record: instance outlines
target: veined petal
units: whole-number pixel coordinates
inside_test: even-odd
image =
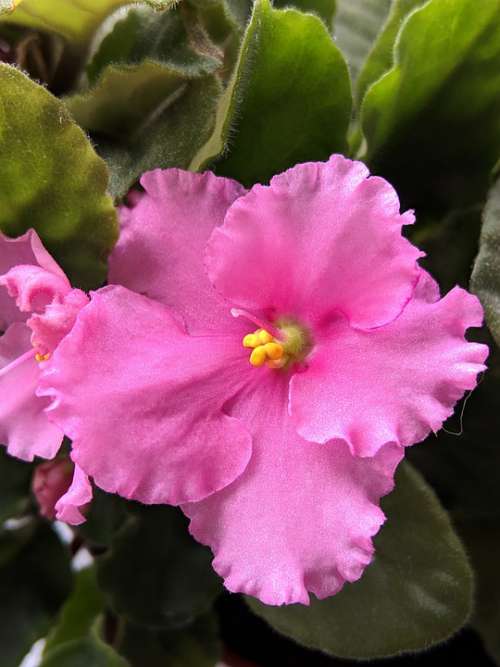
[[[65,494],[55,503],[56,518],[71,525],[79,525],[86,520],[82,510],[87,504],[91,502],[93,496],[91,483],[87,476],[78,465],[75,465],[72,482]]]
[[[224,579],[228,590],[253,595],[265,603],[275,605],[297,603],[309,604],[309,591],[321,599],[336,594],[346,581],[356,581],[372,558],[373,548],[371,539],[384,521],[384,515],[378,505],[379,498],[390,491],[393,485],[393,472],[404,451],[395,445],[386,446],[372,459],[355,458],[341,440],[323,446],[306,442],[298,436],[287,414],[287,382],[283,375],[265,371],[267,380],[255,387],[253,393],[241,395],[231,407],[231,414],[243,420],[252,430],[254,449],[250,463],[242,476],[223,490],[200,502],[183,505],[182,509],[191,520],[190,531],[197,540],[211,547],[215,555],[213,567]]]
[[[300,164],[272,179],[269,186],[257,185],[232,205],[226,216],[224,225],[215,229],[207,246],[207,266],[214,285],[224,297],[241,307],[264,312],[270,317],[289,315],[307,322],[323,320],[335,312],[342,312],[353,327],[372,328],[394,320],[411,297],[417,277],[416,260],[423,254],[400,235],[402,226],[414,222],[412,211],[401,215],[399,201],[394,189],[382,178],[369,176],[366,166],[335,154],[328,162]]]
[[[487,346],[466,341],[464,335],[467,328],[482,325],[482,308],[476,297],[457,287],[440,300],[438,287],[429,275],[422,271],[414,296],[397,319],[384,327],[365,332],[352,329],[344,319],[339,318],[319,341],[308,359],[308,370],[295,374],[290,383],[290,411],[298,431],[307,440],[321,442],[340,437],[349,442],[352,452],[362,456],[373,456],[385,443],[392,442],[405,446],[419,442],[432,431],[436,432],[452,413],[455,403],[468,391],[476,386],[478,373],[485,369],[484,362],[488,353]]]
[[[213,229],[222,223],[228,207],[245,192],[244,188],[232,180],[218,177],[210,173],[199,174],[175,169],[157,170],[143,174],[141,181],[145,191],[133,208],[123,209],[121,216],[122,228],[120,238],[110,257],[109,280],[156,300],[171,308],[183,318],[189,333],[220,332],[230,330],[242,332],[242,323],[230,316],[230,307],[212,288],[203,262],[205,245]]]
[[[191,337],[184,332],[165,306],[121,287],[110,286],[92,294],[91,303],[82,309],[72,330],[62,341],[45,367],[40,383],[40,394],[54,398],[49,415],[73,441],[72,459],[102,488],[145,503],[167,503],[172,504],[201,499],[231,483],[245,469],[251,453],[251,437],[242,422],[225,414],[224,405],[245,381],[248,373],[246,356],[239,339],[232,336]]]

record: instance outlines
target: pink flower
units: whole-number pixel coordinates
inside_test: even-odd
[[[36,395],[41,370],[49,361],[54,351],[64,336],[72,327],[78,312],[89,300],[82,291],[72,288],[63,271],[45,250],[35,231],[31,230],[15,240],[0,234],[0,330],[3,334],[0,339],[0,442],[6,446],[9,454],[31,462],[35,456],[51,459],[58,453],[63,437],[63,431],[49,420],[47,410],[50,402],[47,398]]]
[[[369,176],[365,166],[336,155],[326,163],[301,164],[246,193],[236,182],[210,175],[160,169],[143,175],[144,197],[124,216],[122,234],[111,260],[111,280],[127,287],[110,286],[95,292],[42,374],[43,395],[53,397],[51,415],[73,442],[73,458],[103,489],[144,502],[178,504],[191,519],[190,532],[215,552],[214,567],[230,590],[255,595],[267,604],[308,603],[310,591],[321,598],[335,594],[346,581],[356,581],[372,558],[374,536],[384,519],[378,500],[393,487],[393,474],[404,448],[439,428],[464,392],[474,387],[488,348],[464,340],[465,329],[482,324],[482,310],[476,298],[457,287],[441,300],[436,283],[416,264],[421,253],[401,236],[401,227],[414,221],[411,211],[400,215],[398,197],[387,181]]]
[[[56,518],[73,525],[78,525],[85,521],[84,512],[87,504],[92,500],[92,492],[90,482],[84,473],[67,458],[58,458],[38,465],[35,469],[32,482],[32,489],[39,506],[40,514],[51,520]]]

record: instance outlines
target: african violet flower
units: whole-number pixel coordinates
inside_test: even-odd
[[[84,513],[86,504],[91,500],[92,495],[90,483],[84,473],[67,458],[57,458],[38,465],[35,469],[32,481],[32,490],[39,507],[40,514],[51,520],[56,518],[69,524],[76,525],[83,523],[85,519]]]
[[[463,338],[466,328],[481,324],[482,314],[478,299],[457,287],[441,300],[436,283],[416,264],[421,253],[400,235],[402,225],[414,222],[412,211],[400,215],[398,197],[387,181],[369,176],[365,166],[336,155],[326,163],[304,163],[272,179],[269,186],[256,185],[249,193],[232,180],[177,170],[155,171],[143,175],[144,197],[131,209],[124,209],[122,234],[111,260],[111,280],[124,286],[109,286],[95,293],[43,372],[43,394],[54,398],[50,414],[73,440],[73,459],[105,490],[144,502],[180,505],[191,521],[190,532],[215,552],[214,567],[230,590],[255,595],[267,604],[308,603],[310,591],[322,599],[336,593],[346,581],[356,581],[373,556],[372,538],[384,520],[378,500],[393,487],[393,474],[404,448],[439,428],[463,393],[474,387],[488,350]]]
[[[41,368],[47,363],[58,344],[73,325],[78,312],[89,300],[81,290],[73,289],[63,271],[45,249],[35,231],[31,230],[15,240],[0,234],[0,331],[4,333],[0,338],[0,442],[7,446],[8,453],[23,460],[32,461],[35,456],[51,459],[57,454],[63,439],[63,431],[48,419],[47,410],[50,400],[36,394]],[[73,517],[77,524],[83,520],[74,501],[83,498],[88,502],[91,491],[90,483],[82,471],[75,469],[72,485],[56,508],[58,518]]]

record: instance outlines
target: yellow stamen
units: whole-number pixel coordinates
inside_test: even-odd
[[[244,347],[249,348],[254,348],[260,345],[261,343],[258,336],[254,333],[250,334],[247,334],[243,339],[242,343]]]
[[[256,334],[259,339],[260,343],[264,345],[272,342],[273,341],[273,337],[268,331],[261,329],[256,332]]]
[[[258,367],[262,366],[266,361],[267,357],[265,348],[262,344],[253,349],[250,358],[250,362],[253,366]]]
[[[277,360],[282,358],[284,354],[283,344],[276,342],[268,342],[264,346],[268,359],[273,360]]]
[[[41,362],[46,361],[51,357],[50,353],[43,354],[37,353],[35,355],[35,359],[37,362]]]

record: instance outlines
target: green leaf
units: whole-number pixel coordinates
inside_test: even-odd
[[[394,65],[387,73],[369,88],[362,105],[362,125],[367,144],[366,157],[372,170],[383,175],[395,185],[405,204],[425,210],[443,211],[455,206],[474,204],[484,196],[489,180],[489,173],[498,158],[500,147],[500,6],[499,0],[431,0],[410,15],[402,28],[395,48]]]
[[[482,520],[472,519],[462,519],[457,522],[457,528],[464,541],[471,559],[476,576],[476,585],[475,608],[472,620],[473,626],[480,634],[488,651],[496,662],[500,664],[500,571],[498,565],[500,561],[500,522],[498,512],[496,517]],[[500,510],[497,505],[497,512]]]
[[[483,224],[481,234],[479,252],[475,262],[471,280],[471,288],[478,295],[485,310],[487,324],[498,345],[500,345],[500,180],[498,180],[491,190],[488,199],[483,215]]]
[[[217,124],[213,135],[192,162],[191,169],[202,170],[219,157],[215,169],[218,174],[233,177],[246,185],[269,180],[273,174],[280,172],[300,162],[326,159],[332,152],[346,150],[346,135],[351,109],[350,83],[346,64],[324,25],[317,17],[292,10],[274,10],[268,0],[257,0],[242,45],[238,63],[231,82],[219,106]]]
[[[40,667],[80,667],[125,667],[129,664],[100,638],[101,616],[104,605],[104,598],[98,587],[94,567],[88,567],[77,574],[75,588],[62,609],[58,622],[47,638],[43,656],[43,660]]]
[[[114,610],[133,622],[158,628],[171,628],[185,624],[208,609],[221,588],[220,581],[211,568],[212,557],[210,551],[193,540],[187,530],[187,521],[178,509],[166,506],[156,506],[144,507],[133,505],[130,518],[114,538],[110,551],[98,560],[99,583]]]
[[[338,7],[335,19],[335,39],[340,49],[346,58],[353,80],[355,80],[389,12],[391,5],[391,0],[338,0]]]
[[[317,14],[325,23],[329,30],[331,29],[333,24],[333,19],[335,15],[337,0],[274,0],[273,5],[278,8],[290,7],[304,12]]]
[[[114,535],[123,524],[128,517],[127,510],[129,505],[128,501],[116,494],[109,494],[95,486],[92,501],[86,514],[86,521],[77,528],[79,535],[83,537],[84,541],[95,547],[109,547]]]
[[[0,229],[9,236],[18,236],[31,227],[36,229],[48,249],[61,264],[74,284],[84,288],[95,287],[102,283],[106,275],[106,259],[117,237],[116,213],[111,199],[106,193],[108,174],[106,165],[96,154],[84,133],[72,121],[63,104],[46,90],[29,79],[16,69],[0,63],[0,153],[8,158],[0,162]]]
[[[126,626],[120,646],[120,651],[127,657],[132,667],[187,667],[214,667],[220,657],[220,643],[218,637],[218,629],[215,615],[207,614],[200,617],[187,627],[176,631],[156,631],[130,624]]]
[[[472,603],[472,575],[463,548],[452,527],[448,517],[430,488],[408,464],[402,464],[397,474],[396,489],[381,503],[388,520],[375,540],[376,558],[358,582],[346,585],[338,595],[322,601],[313,600],[310,606],[267,607],[254,599],[247,599],[251,609],[266,620],[277,630],[304,645],[341,657],[356,659],[370,659],[424,649],[449,637],[467,621]]]
[[[13,0],[4,0],[3,4],[0,4],[0,14],[4,14],[0,20],[26,27],[57,33],[75,45],[85,45],[89,40],[106,17],[124,5],[130,4],[130,0],[17,0],[19,6],[13,11],[9,10]],[[173,6],[177,0],[142,0],[156,9],[164,9]]]
[[[216,101],[220,94],[220,84],[211,76],[184,83],[181,88],[161,105],[131,137],[127,145],[109,141],[100,141],[98,148],[111,170],[110,191],[117,198],[124,196],[142,173],[151,169],[175,167],[187,169],[194,155],[207,140],[213,130],[215,119],[215,109]]]
[[[376,81],[392,67],[394,59],[394,48],[400,30],[406,17],[414,10],[424,4],[428,0],[394,0],[391,6],[390,2],[386,3],[386,13],[387,19],[382,28],[361,69],[357,82],[356,91],[357,99],[362,100],[366,91],[372,83]],[[390,12],[387,17],[389,8]]]
[[[39,667],[128,667],[129,663],[118,654],[112,647],[95,637],[93,638],[87,638],[67,643],[59,646],[46,657]]]
[[[30,489],[30,484],[33,468],[26,463],[8,455],[4,447],[0,447],[0,525],[3,525],[5,520],[20,514],[27,509],[29,503]]]
[[[104,598],[97,584],[96,573],[94,567],[88,567],[76,573],[74,590],[61,609],[58,621],[47,638],[44,650],[44,655],[48,655],[54,648],[64,643],[85,637],[90,634],[94,623],[103,610],[104,604]]]
[[[174,10],[159,14],[146,8],[131,9],[123,19],[117,22],[101,42],[87,68],[90,83],[95,84],[101,74],[108,65],[136,65],[146,61],[165,65],[168,70],[186,78],[190,78],[211,74],[222,66],[222,53],[209,42],[196,12],[190,12],[185,19],[186,10]],[[144,112],[144,102],[138,94],[137,101],[142,107],[137,113],[140,120]]]
[[[2,667],[17,667],[34,642],[46,633],[55,614],[70,590],[71,580],[69,553],[48,525],[32,523],[18,530],[3,530],[0,534],[0,590],[2,591],[0,609],[0,639]],[[10,555],[9,559],[3,559],[4,552]]]

